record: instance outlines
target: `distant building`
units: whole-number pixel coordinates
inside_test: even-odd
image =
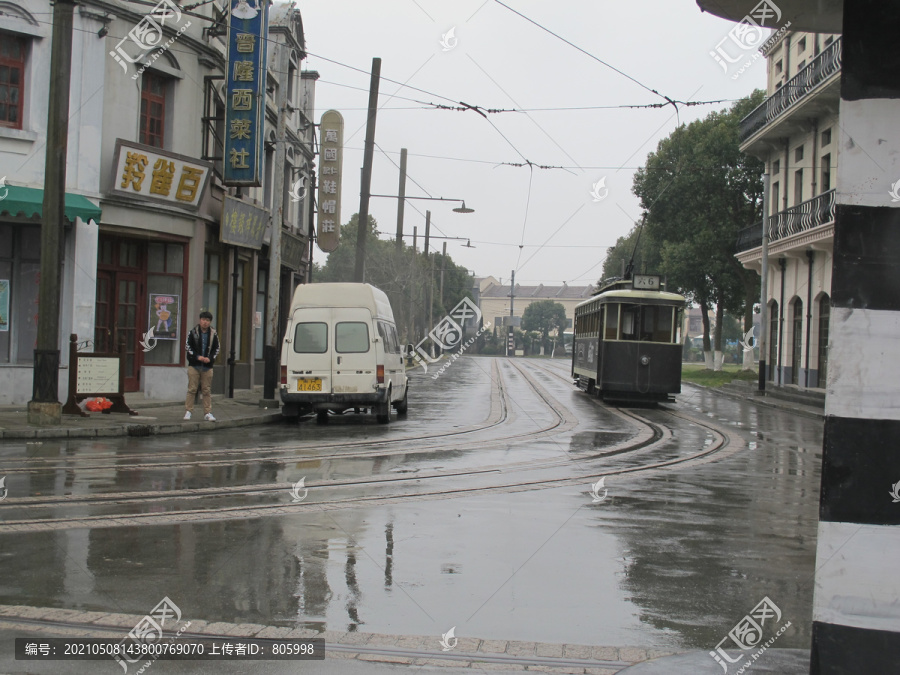
[[[493,277],[486,277],[480,280],[477,302],[482,312],[484,322],[490,321],[493,326],[508,326],[511,318],[514,327],[520,327],[522,315],[529,304],[537,300],[552,300],[565,306],[567,319],[567,330],[572,328],[575,308],[579,303],[593,295],[597,288],[593,286],[569,286],[565,283],[560,286],[525,286],[516,284],[512,300],[514,316],[510,317],[510,285],[502,285]]]
[[[741,150],[764,161],[771,180],[769,203],[765,205],[769,218],[767,325],[767,380],[775,385],[795,385],[823,389],[828,367],[828,329],[830,316],[835,208],[835,180],[838,158],[838,116],[841,70],[841,36],[833,34],[788,32],[766,50],[768,71],[768,98],[741,122]],[[739,234],[737,258],[746,268],[761,272],[762,222],[746,226]]]

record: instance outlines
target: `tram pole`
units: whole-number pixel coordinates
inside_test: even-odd
[[[761,284],[760,307],[760,338],[758,342],[760,351],[758,382],[758,392],[765,392],[766,374],[767,325],[768,311],[767,302],[768,260],[768,213],[770,193],[770,177],[769,173],[763,173],[763,195],[761,259]]]

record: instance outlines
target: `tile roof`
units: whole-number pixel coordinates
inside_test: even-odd
[[[528,299],[585,299],[591,297],[595,290],[595,286],[569,286],[565,284],[561,286],[547,286],[543,285],[533,286],[524,286],[516,283],[515,292],[515,298]],[[482,299],[493,298],[505,298],[510,296],[510,285],[492,284],[481,293]]]

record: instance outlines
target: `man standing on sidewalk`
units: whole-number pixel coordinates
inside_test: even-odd
[[[188,374],[189,382],[185,405],[186,410],[183,420],[191,419],[198,386],[201,388],[202,398],[206,421],[215,422],[216,420],[211,411],[211,386],[213,375],[213,366],[220,347],[216,330],[210,326],[213,316],[209,311],[202,311],[199,316],[199,324],[189,332],[186,341],[186,350],[188,362]]]

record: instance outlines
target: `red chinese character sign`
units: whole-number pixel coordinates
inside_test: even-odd
[[[266,57],[268,0],[229,0],[229,27],[226,84],[224,156],[224,169],[223,184],[230,186],[261,186],[261,176],[266,75]]]
[[[318,186],[318,211],[317,244],[322,251],[327,253],[335,250],[339,243],[341,221],[340,216],[342,168],[343,116],[335,110],[329,110],[322,115],[320,126],[320,178]]]

